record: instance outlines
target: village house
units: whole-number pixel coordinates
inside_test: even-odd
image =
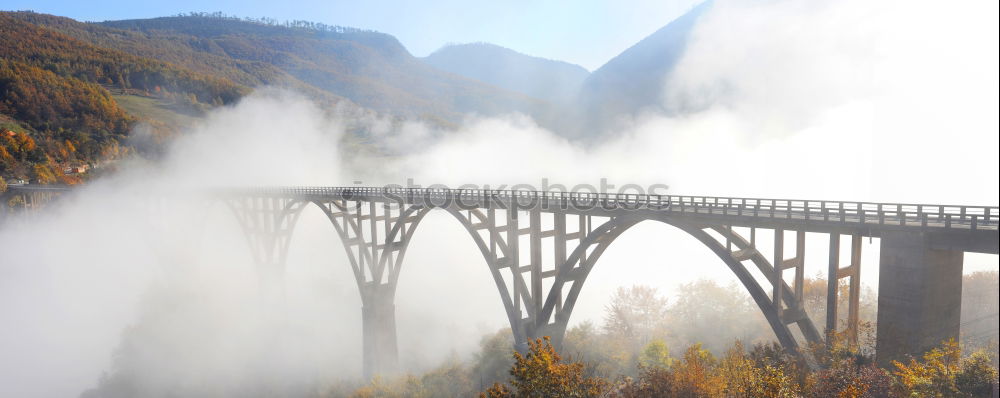
[[[64,175],[82,174],[86,173],[89,168],[88,164],[80,164],[80,165],[64,167]]]

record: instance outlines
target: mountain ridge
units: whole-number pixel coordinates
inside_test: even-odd
[[[440,71],[424,64],[414,57],[391,35],[374,31],[339,27],[338,31],[265,24],[232,18],[201,15],[84,23],[65,18],[34,14],[34,22],[100,45],[134,54],[175,63],[190,69],[220,76],[248,86],[273,85],[301,90],[331,102],[345,100],[375,111],[410,118],[431,117],[458,123],[469,112],[495,116],[513,110],[544,118],[548,105],[531,97],[497,88],[487,84]]]
[[[448,45],[423,58],[414,57],[394,36],[376,31],[298,21],[279,24],[267,19],[247,20],[216,14],[198,14],[99,22],[80,22],[69,18],[31,12],[0,12],[0,20],[8,36],[0,39],[0,60],[5,61],[4,128],[10,133],[36,139],[47,157],[32,155],[35,162],[45,162],[52,171],[69,161],[99,162],[98,156],[66,156],[92,137],[109,144],[125,138],[135,123],[146,122],[159,131],[179,131],[178,119],[190,125],[191,115],[235,101],[260,86],[285,87],[302,93],[324,107],[346,108],[402,120],[422,120],[437,127],[452,128],[470,115],[499,116],[516,113],[529,115],[541,126],[570,137],[593,137],[614,127],[616,119],[659,105],[664,79],[683,54],[688,34],[711,1],[701,4],[630,47],[593,72],[567,62],[531,56],[490,43]],[[33,104],[59,119],[65,117],[69,124],[55,125],[22,109],[26,104],[11,100],[14,91],[40,95]],[[74,109],[90,109],[105,116],[86,117],[87,123],[72,122]],[[23,152],[19,161],[0,166],[0,175],[12,176],[13,164],[26,161]],[[29,168],[17,166],[17,176],[38,179]],[[50,107],[64,97],[76,99],[78,105]],[[365,125],[351,131],[363,138]],[[88,146],[90,154],[109,152]],[[109,128],[97,127],[93,120],[102,120]],[[127,105],[124,113],[116,101]]]
[[[421,60],[439,69],[485,82],[509,90],[518,92],[555,103],[567,103],[575,97],[580,86],[589,73],[585,68],[568,62],[527,55],[492,43],[476,42],[478,43],[452,44],[444,46]]]
[[[578,110],[574,119],[582,121],[577,127],[586,134],[597,134],[604,130],[615,128],[622,117],[634,117],[638,112],[649,109],[665,111],[662,107],[662,92],[666,87],[667,77],[683,56],[689,35],[701,16],[713,6],[713,0],[706,0],[623,51],[590,74],[582,86],[575,106]]]

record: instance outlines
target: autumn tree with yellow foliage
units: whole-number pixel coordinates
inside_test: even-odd
[[[515,363],[510,370],[511,377],[510,386],[497,383],[482,393],[480,397],[498,398],[507,397],[534,398],[559,397],[600,397],[608,390],[608,382],[601,378],[589,377],[584,374],[584,363],[565,361],[552,345],[548,336],[542,339],[529,340],[529,351],[524,355],[514,352]]]
[[[905,395],[925,397],[971,397],[988,396],[997,380],[997,369],[990,365],[990,360],[985,352],[978,352],[966,358],[962,358],[962,351],[957,342],[951,340],[925,353],[920,361],[912,357],[908,363],[896,361],[892,362],[897,369],[894,373],[902,386]]]

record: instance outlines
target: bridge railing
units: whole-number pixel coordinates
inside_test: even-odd
[[[976,229],[997,229],[1000,213],[997,207],[952,205],[912,204],[840,201],[715,197],[692,196],[670,196],[671,209],[676,211],[743,216],[828,221],[848,223],[933,227],[956,227]]]
[[[651,210],[712,215],[833,222],[864,225],[884,225],[997,230],[1000,214],[998,207],[982,206],[888,203],[841,201],[670,195],[547,191],[372,187],[254,187],[225,190],[240,194],[359,197],[388,198],[403,202],[413,202],[417,199],[463,200],[467,203],[485,203],[491,200],[507,201],[565,208],[599,208],[609,210]],[[54,193],[71,190],[69,187],[32,186],[11,186],[6,194]]]
[[[668,211],[709,215],[833,222],[866,225],[887,225],[996,230],[1000,219],[998,207],[951,205],[916,204],[757,198],[640,194],[515,190],[449,189],[443,188],[347,187],[286,187],[276,188],[262,187],[256,189],[258,193],[355,197],[374,197],[412,203],[416,200],[462,200],[466,203],[483,203],[490,200],[512,201],[562,207]]]

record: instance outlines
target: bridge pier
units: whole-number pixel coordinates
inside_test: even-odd
[[[551,343],[557,350],[561,349],[568,323],[565,321],[561,321],[540,325],[536,325],[529,319],[524,319],[519,325],[515,325],[514,328],[520,328],[520,332],[514,332],[514,348],[518,353],[526,354],[529,350],[529,346],[528,341],[545,337],[549,337]]]
[[[394,293],[388,284],[369,284],[363,290],[362,296],[363,300],[362,314],[363,330],[363,374],[366,380],[380,374],[394,374],[398,369],[398,349],[395,320]]]
[[[944,340],[959,338],[962,284],[963,252],[954,250],[935,250],[929,245],[927,233],[919,232],[887,231],[881,235],[876,350],[877,362],[884,366],[890,365],[892,360],[903,360],[907,354],[917,356],[937,346]]]
[[[849,344],[858,345],[858,332],[860,304],[860,279],[862,236],[856,234],[851,236],[850,251],[850,262],[846,267],[841,267],[840,250],[841,233],[837,232],[830,234],[829,253],[829,265],[827,277],[826,321],[825,332],[828,346],[832,344],[834,335],[838,332],[837,324],[839,320],[838,314],[840,279],[848,279],[848,312],[846,320],[846,331]]]

